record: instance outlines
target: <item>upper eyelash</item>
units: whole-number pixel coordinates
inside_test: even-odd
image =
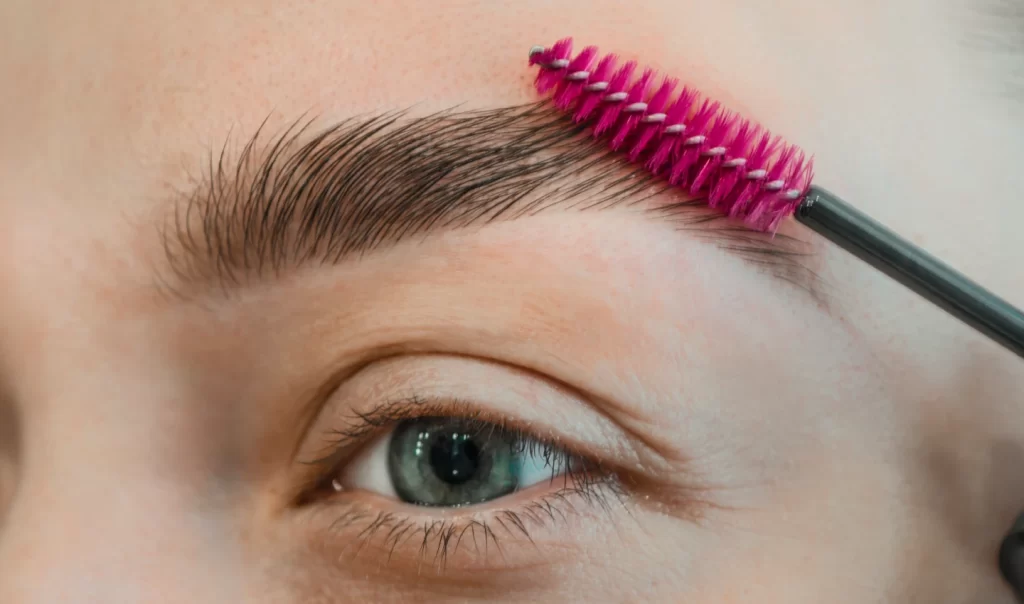
[[[371,436],[402,420],[432,417],[452,417],[482,428],[497,429],[513,436],[515,442],[526,443],[530,448],[518,452],[539,453],[547,460],[551,452],[565,452],[571,460],[581,462],[580,466],[590,472],[610,473],[611,469],[588,454],[580,451],[570,443],[563,443],[558,438],[540,436],[529,431],[504,416],[484,412],[477,405],[457,399],[446,402],[434,402],[414,395],[388,401],[366,412],[355,411],[345,419],[347,425],[332,431],[332,436],[326,444],[321,455],[303,463],[321,472],[312,477],[309,488],[303,490],[303,500],[309,491],[321,486],[328,477]],[[325,467],[328,476],[322,475]]]

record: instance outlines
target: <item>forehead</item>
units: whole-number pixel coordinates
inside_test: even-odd
[[[3,35],[13,47],[0,58],[0,73],[14,74],[5,80],[21,82],[20,93],[6,100],[14,107],[0,118],[7,144],[21,147],[59,139],[61,149],[43,148],[45,164],[64,166],[79,192],[92,174],[127,174],[142,182],[207,148],[220,145],[229,132],[250,134],[267,116],[288,123],[306,111],[337,118],[370,111],[418,106],[427,112],[460,104],[486,106],[509,105],[533,99],[526,59],[528,48],[571,34],[586,42],[632,51],[642,57],[681,57],[677,62],[657,66],[681,74],[694,71],[695,43],[686,41],[678,24],[657,35],[659,19],[644,18],[643,23],[607,18],[622,8],[615,3],[587,1],[561,5],[559,11],[574,9],[570,23],[553,13],[550,3],[538,0],[509,3],[446,1],[423,3],[402,1],[356,2],[206,2],[183,0],[157,3],[23,3],[7,21],[14,30]],[[671,2],[650,9],[672,15]],[[728,55],[717,48],[716,62],[728,62]]]
[[[0,61],[3,71],[12,71],[25,88],[10,100],[34,126],[76,124],[65,134],[112,129],[128,131],[145,143],[188,129],[191,140],[223,132],[227,125],[251,129],[273,112],[292,117],[309,110],[343,115],[426,102],[440,107],[463,102],[508,104],[529,98],[524,57],[537,32],[526,17],[531,11],[493,7],[488,3],[446,11],[445,3],[373,2],[266,2],[262,8],[247,2],[204,3],[187,0],[140,5],[109,2],[87,7],[79,3],[59,3],[57,8],[25,8],[41,14],[28,15],[17,25],[29,24],[36,31],[6,32],[4,38],[14,39],[13,60]]]
[[[21,203],[125,207],[157,202],[156,186],[176,183],[183,172],[230,136],[249,136],[266,118],[284,125],[309,112],[330,118],[417,105],[429,111],[462,103],[484,106],[505,105],[532,99],[525,52],[539,37],[536,3],[520,3],[510,8],[485,3],[335,2],[202,2],[185,0],[155,3],[17,3],[21,8],[0,9],[14,14],[0,20],[16,31],[0,31],[10,48],[0,54],[0,76],[19,83],[17,93],[2,100],[8,109],[0,114],[0,173],[6,176],[2,204]]]

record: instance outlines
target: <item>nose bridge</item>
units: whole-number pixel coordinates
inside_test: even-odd
[[[206,437],[221,425],[187,405],[199,406],[187,380],[182,380],[173,350],[168,350],[137,275],[115,271],[107,253],[69,259],[47,252],[57,226],[35,219],[17,234],[19,255],[31,259],[25,265],[0,257],[0,283],[11,287],[0,298],[0,369],[13,378],[6,381],[19,412],[19,482],[14,500],[0,527],[0,604],[104,602],[227,602],[239,600],[240,552],[235,510],[217,496],[219,483],[208,467],[217,461],[218,440]],[[41,284],[33,274],[61,275]]]
[[[238,559],[228,505],[216,500],[214,485],[182,435],[188,427],[170,416],[153,413],[143,397],[151,378],[117,380],[115,376],[80,378],[69,372],[60,388],[43,387],[19,393],[34,399],[24,415],[20,477],[16,495],[0,529],[0,603],[9,604],[44,602],[223,602],[238,599],[223,593],[237,574],[232,568]]]
[[[79,455],[56,452],[45,459],[31,461],[0,535],[0,603],[13,604],[44,602],[190,602],[231,601],[221,593],[232,577],[230,543],[218,510],[197,506],[195,496],[155,472],[147,472],[132,462],[112,463],[86,451]]]
[[[162,532],[138,518],[137,512],[121,502],[129,493],[109,492],[100,497],[103,481],[98,481],[92,488],[83,489],[78,485],[24,485],[16,499],[0,542],[0,602],[151,601],[140,593],[141,586],[158,584],[158,576],[148,576],[146,560],[154,559],[153,545],[163,542],[164,546],[180,547],[181,533],[172,531]],[[170,517],[157,507],[151,511],[166,518]],[[102,593],[115,585],[116,592]],[[180,542],[173,545],[167,539]]]

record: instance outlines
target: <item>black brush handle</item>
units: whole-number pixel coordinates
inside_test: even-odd
[[[1024,514],[1020,514],[1014,526],[1001,544],[999,555],[999,564],[1002,575],[1013,588],[1020,602],[1024,602]]]
[[[812,187],[798,207],[795,215],[797,220],[845,250],[853,254],[1023,358],[1024,356],[1024,313],[919,248],[905,240],[834,195],[817,187]]]

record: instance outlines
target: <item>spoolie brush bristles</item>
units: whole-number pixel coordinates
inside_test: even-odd
[[[599,58],[597,47],[588,47],[572,58],[572,38],[566,38],[547,48],[537,46],[530,50],[529,63],[540,68],[534,85],[541,94],[552,93],[553,104],[572,115],[575,121],[589,123],[595,136],[606,136],[612,149],[624,151],[631,161],[641,163],[651,172],[684,189],[688,195],[705,197],[709,205],[757,230],[775,232],[782,220],[791,215],[808,191],[812,176],[812,162],[800,149],[775,136],[762,127],[723,109],[718,102],[703,98],[696,90],[686,86],[676,94],[677,79],[665,78],[657,85],[655,73],[649,68],[636,77],[637,64],[631,61],[620,65],[614,54]]]

